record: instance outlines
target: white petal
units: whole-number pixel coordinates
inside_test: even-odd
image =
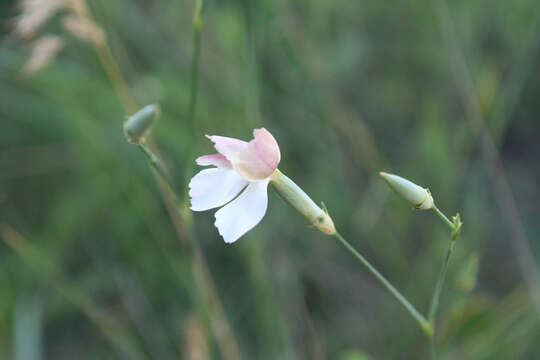
[[[267,196],[267,187],[270,179],[266,179],[261,181],[250,182],[246,189],[233,201],[216,212],[215,217],[216,218],[215,225],[226,243],[231,243],[237,240],[260,222],[266,212],[268,199]]]
[[[202,170],[192,178],[189,184],[189,195],[191,199],[191,209],[195,211],[203,211],[222,206],[232,200],[248,183],[245,179],[232,170],[216,168]]]

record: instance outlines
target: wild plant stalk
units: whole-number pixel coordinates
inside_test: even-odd
[[[344,239],[340,233],[336,231],[334,235],[347,250],[370,271],[374,277],[397,299],[418,323],[430,340],[430,353],[432,359],[436,359],[435,332],[436,321],[435,317],[438,306],[441,293],[444,283],[450,259],[454,248],[455,242],[459,234],[462,223],[458,213],[451,222],[434,204],[432,209],[452,231],[451,238],[445,257],[438,276],[432,297],[427,319],[421,314],[416,309],[388,280],[348,242]]]
[[[202,312],[206,314],[207,323],[214,334],[223,357],[231,360],[240,358],[240,352],[233,332],[227,320],[213,281],[204,257],[199,247],[194,233],[191,228],[192,220],[184,218],[179,206],[178,197],[172,187],[166,170],[158,156],[147,146],[145,142],[141,142],[138,147],[145,154],[153,171],[154,176],[179,240],[181,243],[186,239],[191,240],[192,250],[192,268],[199,301],[195,301],[196,307],[201,305],[205,308]],[[136,111],[138,107],[116,62],[105,37],[102,43],[92,43],[95,50],[126,111],[131,114]],[[190,99],[190,122],[194,128],[193,121],[197,95],[198,69],[200,46],[200,33],[202,25],[202,12],[204,5],[203,0],[197,0],[194,15],[195,49],[193,63],[192,83]]]
[[[451,230],[451,240],[437,280],[435,286],[427,318],[420,313],[385,277],[348,242],[343,237],[334,227],[330,219],[331,227],[329,232],[322,231],[337,238],[340,242],[361,264],[365,266],[368,270],[400,303],[413,317],[430,340],[430,352],[432,359],[436,358],[434,335],[435,331],[435,318],[450,259],[453,252],[455,242],[460,231],[462,223],[458,214],[450,221],[437,207],[429,190],[421,187],[408,180],[396,175],[381,172],[380,174],[392,189],[420,210],[433,210],[437,215]],[[293,183],[287,186],[290,190],[281,190],[282,196],[298,210],[309,218],[308,211],[301,210],[309,207],[316,207],[306,194]],[[315,224],[326,221],[324,217],[319,215],[316,219]],[[287,185],[285,176],[285,180],[280,181]]]
[[[436,350],[435,338],[436,322],[436,314],[439,304],[439,300],[444,283],[450,259],[454,249],[455,242],[459,234],[462,224],[459,213],[451,221],[433,204],[433,210],[437,215],[451,230],[451,239],[436,282],[430,305],[428,316],[428,320],[433,329],[433,335],[430,340],[430,355],[432,360],[437,359]]]
[[[325,234],[332,236],[338,239],[343,246],[388,290],[391,295],[395,297],[417,322],[426,335],[431,339],[433,336],[433,324],[424,316],[363,256],[337,231],[333,222],[323,204],[323,209],[319,208],[307,194],[302,189],[286,176],[277,168],[271,176],[271,184],[281,197],[306,218],[312,225]],[[395,191],[401,194],[406,199],[414,204],[416,208],[428,210],[434,207],[433,199],[429,191],[407,180],[392,174],[381,173],[381,175]]]
[[[151,166],[164,181],[166,181],[168,186],[172,189],[172,185],[168,179],[167,171],[165,167],[161,161],[143,141],[137,145],[146,157],[150,166]]]
[[[191,66],[190,91],[187,112],[187,124],[192,134],[192,138],[195,139],[199,128],[196,118],[196,113],[198,96],[201,50],[201,41],[203,25],[203,15],[206,3],[204,0],[195,0],[195,2],[192,19],[193,33],[192,43],[193,47]],[[198,141],[193,141],[188,151],[186,158],[191,160],[197,152],[198,145]],[[186,172],[183,184],[183,188],[187,188],[190,179],[193,174],[191,167],[187,167],[189,171]]]
[[[132,95],[122,75],[119,67],[106,40],[102,41],[104,42],[93,45],[95,50],[98,55],[99,59],[114,87],[117,94],[128,113],[134,113],[138,108],[137,104]]]
[[[426,335],[431,338],[433,334],[433,329],[431,323],[422,315],[415,308],[392,284],[368,261],[343,238],[340,233],[336,232],[334,235],[347,250],[370,271],[374,277],[397,299],[418,323]]]
[[[193,133],[197,133],[197,128],[195,120],[195,112],[197,103],[200,56],[201,40],[201,33],[203,25],[203,13],[205,6],[204,0],[196,0],[193,17],[193,55],[191,67],[191,76],[190,93],[187,117],[189,125]]]
[[[461,89],[460,93],[472,131],[477,140],[484,164],[488,173],[488,178],[492,183],[492,190],[501,214],[500,218],[509,232],[509,240],[514,249],[518,267],[527,286],[529,295],[534,303],[537,313],[540,313],[540,275],[525,226],[519,212],[519,207],[504,168],[496,143],[491,134],[491,130],[485,124],[492,122],[487,120],[481,108],[471,73],[456,33],[456,26],[450,14],[446,1],[439,0],[435,2],[437,17],[445,45],[449,53],[450,64],[456,81],[456,85]],[[537,41],[537,25],[532,30],[533,44]],[[527,66],[517,63],[518,73],[524,72]],[[508,104],[501,100],[502,107],[507,108]],[[498,111],[492,111],[493,116],[500,116]],[[515,104],[510,102],[510,111]],[[538,13],[534,22],[538,23]],[[519,96],[516,90],[513,96]],[[514,79],[509,79],[508,84]],[[508,114],[507,119],[511,118]]]
[[[457,225],[449,220],[435,205],[433,209],[438,216],[443,220],[443,222],[449,226],[452,232],[451,237],[445,257],[439,273],[432,298],[428,316],[429,321],[433,324],[435,320],[435,315],[439,304],[439,300],[442,287],[443,287],[450,258],[453,252],[455,242],[459,233],[459,228],[462,224]]]

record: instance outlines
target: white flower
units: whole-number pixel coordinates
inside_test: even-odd
[[[227,137],[217,136],[206,136],[213,142],[218,153],[202,156],[196,159],[197,164],[204,166],[212,165],[216,167],[202,170],[192,178],[189,184],[189,195],[191,199],[191,210],[196,211],[203,211],[215,208],[222,207],[215,214],[215,225],[226,243],[231,243],[236,241],[260,222],[266,213],[268,199],[267,189],[271,176],[277,168],[280,160],[280,151],[276,140],[265,128],[253,130],[254,139],[249,142]]]

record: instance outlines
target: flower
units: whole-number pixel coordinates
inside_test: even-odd
[[[273,136],[265,128],[253,130],[254,139],[248,142],[233,138],[218,136],[207,136],[213,143],[218,153],[202,156],[196,159],[197,164],[203,166],[214,166],[213,168],[205,169],[196,174],[189,183],[189,193],[192,211],[204,211],[215,208],[221,207],[215,214],[215,225],[226,243],[233,243],[258,224],[265,215],[268,201],[267,189],[271,176],[277,168],[281,157],[279,147]]]

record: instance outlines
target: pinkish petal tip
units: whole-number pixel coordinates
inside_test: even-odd
[[[245,178],[249,180],[261,180],[269,177],[276,169],[280,160],[280,152],[278,144],[272,135],[265,128],[253,129],[254,139],[248,142],[233,138],[214,135],[206,135],[206,137],[212,141],[216,150],[228,160],[232,166],[232,168]],[[205,159],[201,161],[210,161]]]
[[[220,168],[228,169],[232,169],[232,165],[230,161],[224,156],[223,155],[218,153],[219,154],[213,154],[201,156],[195,160],[198,165],[203,166],[208,166],[212,165],[217,167]]]

